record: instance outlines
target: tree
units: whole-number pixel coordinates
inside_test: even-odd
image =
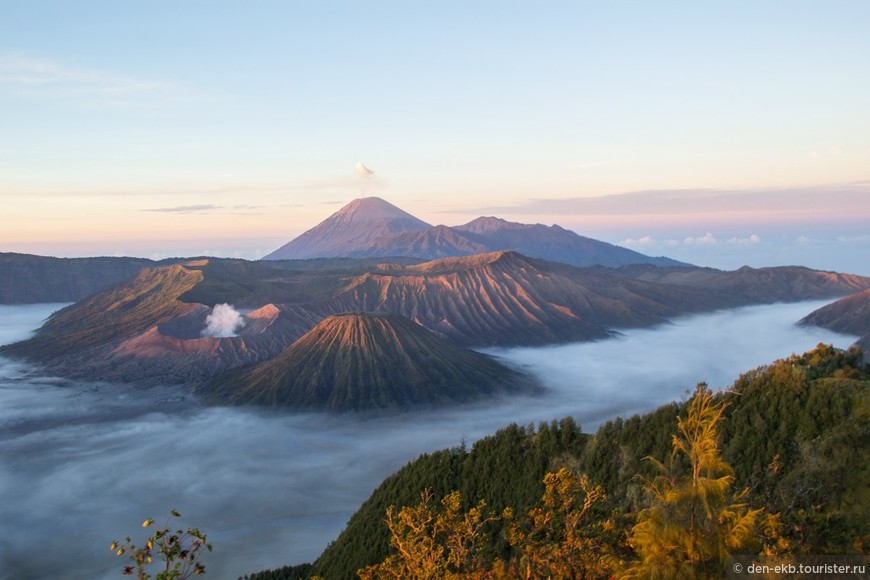
[[[173,509],[162,527],[157,527],[141,548],[134,545],[128,535],[124,544],[114,541],[109,548],[119,556],[127,555],[135,564],[124,567],[123,574],[132,575],[135,571],[139,580],[149,580],[151,576],[145,568],[153,562],[155,550],[164,561],[163,570],[157,573],[156,580],[184,580],[193,575],[205,574],[205,566],[198,561],[204,547],[209,553],[213,546],[207,542],[206,535],[196,528],[179,529],[172,533],[169,527],[170,520],[174,517],[181,517],[180,513]],[[142,525],[145,529],[155,524],[153,518],[147,518]]]
[[[440,507],[433,504],[433,495],[430,489],[420,494],[421,500],[416,506],[403,508],[397,512],[395,506],[390,506],[386,513],[386,523],[391,535],[391,547],[396,551],[382,562],[357,571],[361,579],[401,579],[412,578],[420,580],[436,578],[469,576],[480,572],[484,566],[480,551],[488,539],[481,529],[488,523],[499,518],[487,513],[485,501],[481,501],[467,512],[462,511],[462,495],[456,490],[441,500]]]
[[[645,480],[644,490],[652,497],[652,505],[640,512],[629,541],[640,558],[627,572],[627,577],[660,578],[691,578],[721,574],[722,565],[728,554],[748,549],[755,543],[755,536],[762,510],[749,508],[743,500],[747,490],[734,494],[728,493],[735,479],[731,468],[722,458],[719,447],[719,426],[727,405],[715,402],[711,392],[704,383],[699,383],[689,404],[687,416],[678,418],[677,432],[672,439],[672,452],[667,464],[648,457],[659,473],[653,480]]]
[[[526,522],[512,525],[508,533],[509,541],[518,553],[512,564],[512,575],[527,578],[569,578],[574,579],[607,577],[613,570],[614,561],[609,543],[613,526],[611,521],[593,518],[593,509],[606,498],[603,488],[592,484],[587,476],[576,474],[566,468],[562,468],[557,472],[547,474],[544,479],[545,491],[538,506],[531,508]]]

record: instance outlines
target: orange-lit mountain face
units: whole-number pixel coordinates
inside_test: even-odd
[[[694,268],[661,268],[638,265],[622,269],[584,269],[527,257],[509,250],[468,256],[444,258],[416,264],[325,261],[318,266],[307,262],[255,262],[209,259],[144,269],[132,280],[102,291],[53,315],[31,339],[2,348],[2,353],[34,359],[60,375],[90,379],[204,384],[233,369],[251,368],[274,359],[326,318],[347,312],[397,315],[450,341],[452,346],[537,345],[607,337],[617,329],[655,325],[683,314],[756,303],[838,296],[870,288],[870,279],[798,268],[741,269],[733,272]],[[209,335],[207,328],[222,307],[235,322],[229,332]],[[369,334],[390,341],[412,340],[410,333],[386,332]],[[367,339],[360,347],[376,352],[385,347]],[[397,400],[390,403],[367,403],[374,407],[411,404]],[[420,395],[420,404],[435,403],[435,395]],[[370,335],[349,333],[348,337],[363,339]],[[245,402],[266,401],[259,396]]]
[[[350,313],[329,316],[273,359],[240,372],[230,373],[199,388],[198,393],[211,402],[336,411],[425,407],[456,403],[530,389],[532,384],[519,374],[486,356],[460,347],[402,316]]]
[[[482,217],[462,226],[432,226],[379,198],[371,197],[354,200],[319,224],[265,257],[264,260],[297,259],[324,257],[381,257],[404,256],[427,260],[445,257],[465,256],[504,250],[516,251],[528,256],[584,267],[596,265],[614,267],[631,264],[682,265],[676,261],[666,258],[654,258],[620,247],[582,236],[561,227],[513,223],[494,217]]]
[[[602,272],[593,272],[527,258],[514,252],[504,251],[459,258],[445,258],[403,268],[365,274],[354,279],[344,288],[314,307],[322,312],[358,311],[395,313],[408,317],[465,345],[495,345],[542,344],[607,337],[611,329],[652,325],[682,313],[715,309],[727,305],[726,301],[693,289],[668,287],[618,278]]]

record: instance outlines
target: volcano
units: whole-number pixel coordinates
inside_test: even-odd
[[[265,257],[264,260],[304,259],[330,257],[361,258],[384,257],[406,257],[428,260],[446,257],[466,256],[506,250],[519,252],[527,256],[582,267],[598,266],[617,267],[633,264],[649,264],[659,266],[689,266],[665,257],[652,257],[621,247],[580,235],[556,225],[514,223],[495,217],[481,217],[463,225],[451,227],[443,225],[432,226],[379,198],[369,197],[353,201],[319,224]]]
[[[460,347],[403,316],[353,313],[329,316],[275,358],[247,370],[228,374],[201,387],[197,392],[211,402],[216,403],[333,411],[353,411],[373,409],[407,409],[457,403],[530,388],[531,384],[524,376],[489,357]]]
[[[354,200],[319,224],[263,258],[267,260],[319,258],[324,257],[351,256],[357,248],[364,248],[378,240],[406,233],[423,231],[429,229],[430,225],[380,198],[368,197]]]

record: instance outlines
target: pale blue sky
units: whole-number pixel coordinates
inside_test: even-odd
[[[560,200],[656,190],[787,192],[797,188],[841,186],[870,179],[870,40],[870,3],[864,1],[636,2],[98,2],[0,2],[0,249],[69,255],[118,253],[146,255],[213,253],[256,258],[318,222],[344,202],[364,194],[376,194],[431,222],[459,224],[491,208],[514,208],[507,219],[562,224],[580,233],[721,266],[766,263],[809,255],[805,240],[826,238],[820,261],[834,249],[870,258],[870,186],[861,184],[841,212],[848,224],[826,210],[824,221],[779,224],[775,218],[751,219],[735,205],[735,210],[673,219],[655,210],[656,196],[635,196],[634,221],[561,211],[547,215],[532,210],[536,199]],[[351,169],[360,160],[377,172],[375,181],[363,185]],[[690,244],[710,233],[723,244]],[[727,247],[727,239],[750,240],[753,234],[761,241]],[[166,212],[146,211],[186,207],[197,210]],[[813,214],[813,200],[805,198],[805,213]]]

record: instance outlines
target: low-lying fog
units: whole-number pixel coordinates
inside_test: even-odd
[[[204,558],[210,578],[234,578],[245,573],[313,559],[340,532],[350,515],[385,477],[422,452],[455,446],[465,439],[471,442],[512,422],[523,424],[572,415],[590,432],[606,419],[652,409],[663,403],[681,398],[702,379],[715,387],[726,387],[742,372],[825,341],[846,348],[854,339],[819,329],[797,327],[793,323],[823,302],[753,307],[682,319],[657,329],[627,331],[617,339],[545,348],[525,348],[488,351],[537,375],[549,390],[546,396],[505,401],[456,410],[371,418],[279,414],[245,409],[201,407],[175,389],[134,389],[123,385],[74,383],[41,375],[27,364],[0,360],[0,578],[115,578],[126,563],[108,550],[111,540],[129,535],[141,542],[146,533],[138,525],[147,515],[161,520],[173,507],[182,513],[181,526],[197,526],[206,531],[216,550]],[[0,343],[23,338],[59,305],[0,306]]]

